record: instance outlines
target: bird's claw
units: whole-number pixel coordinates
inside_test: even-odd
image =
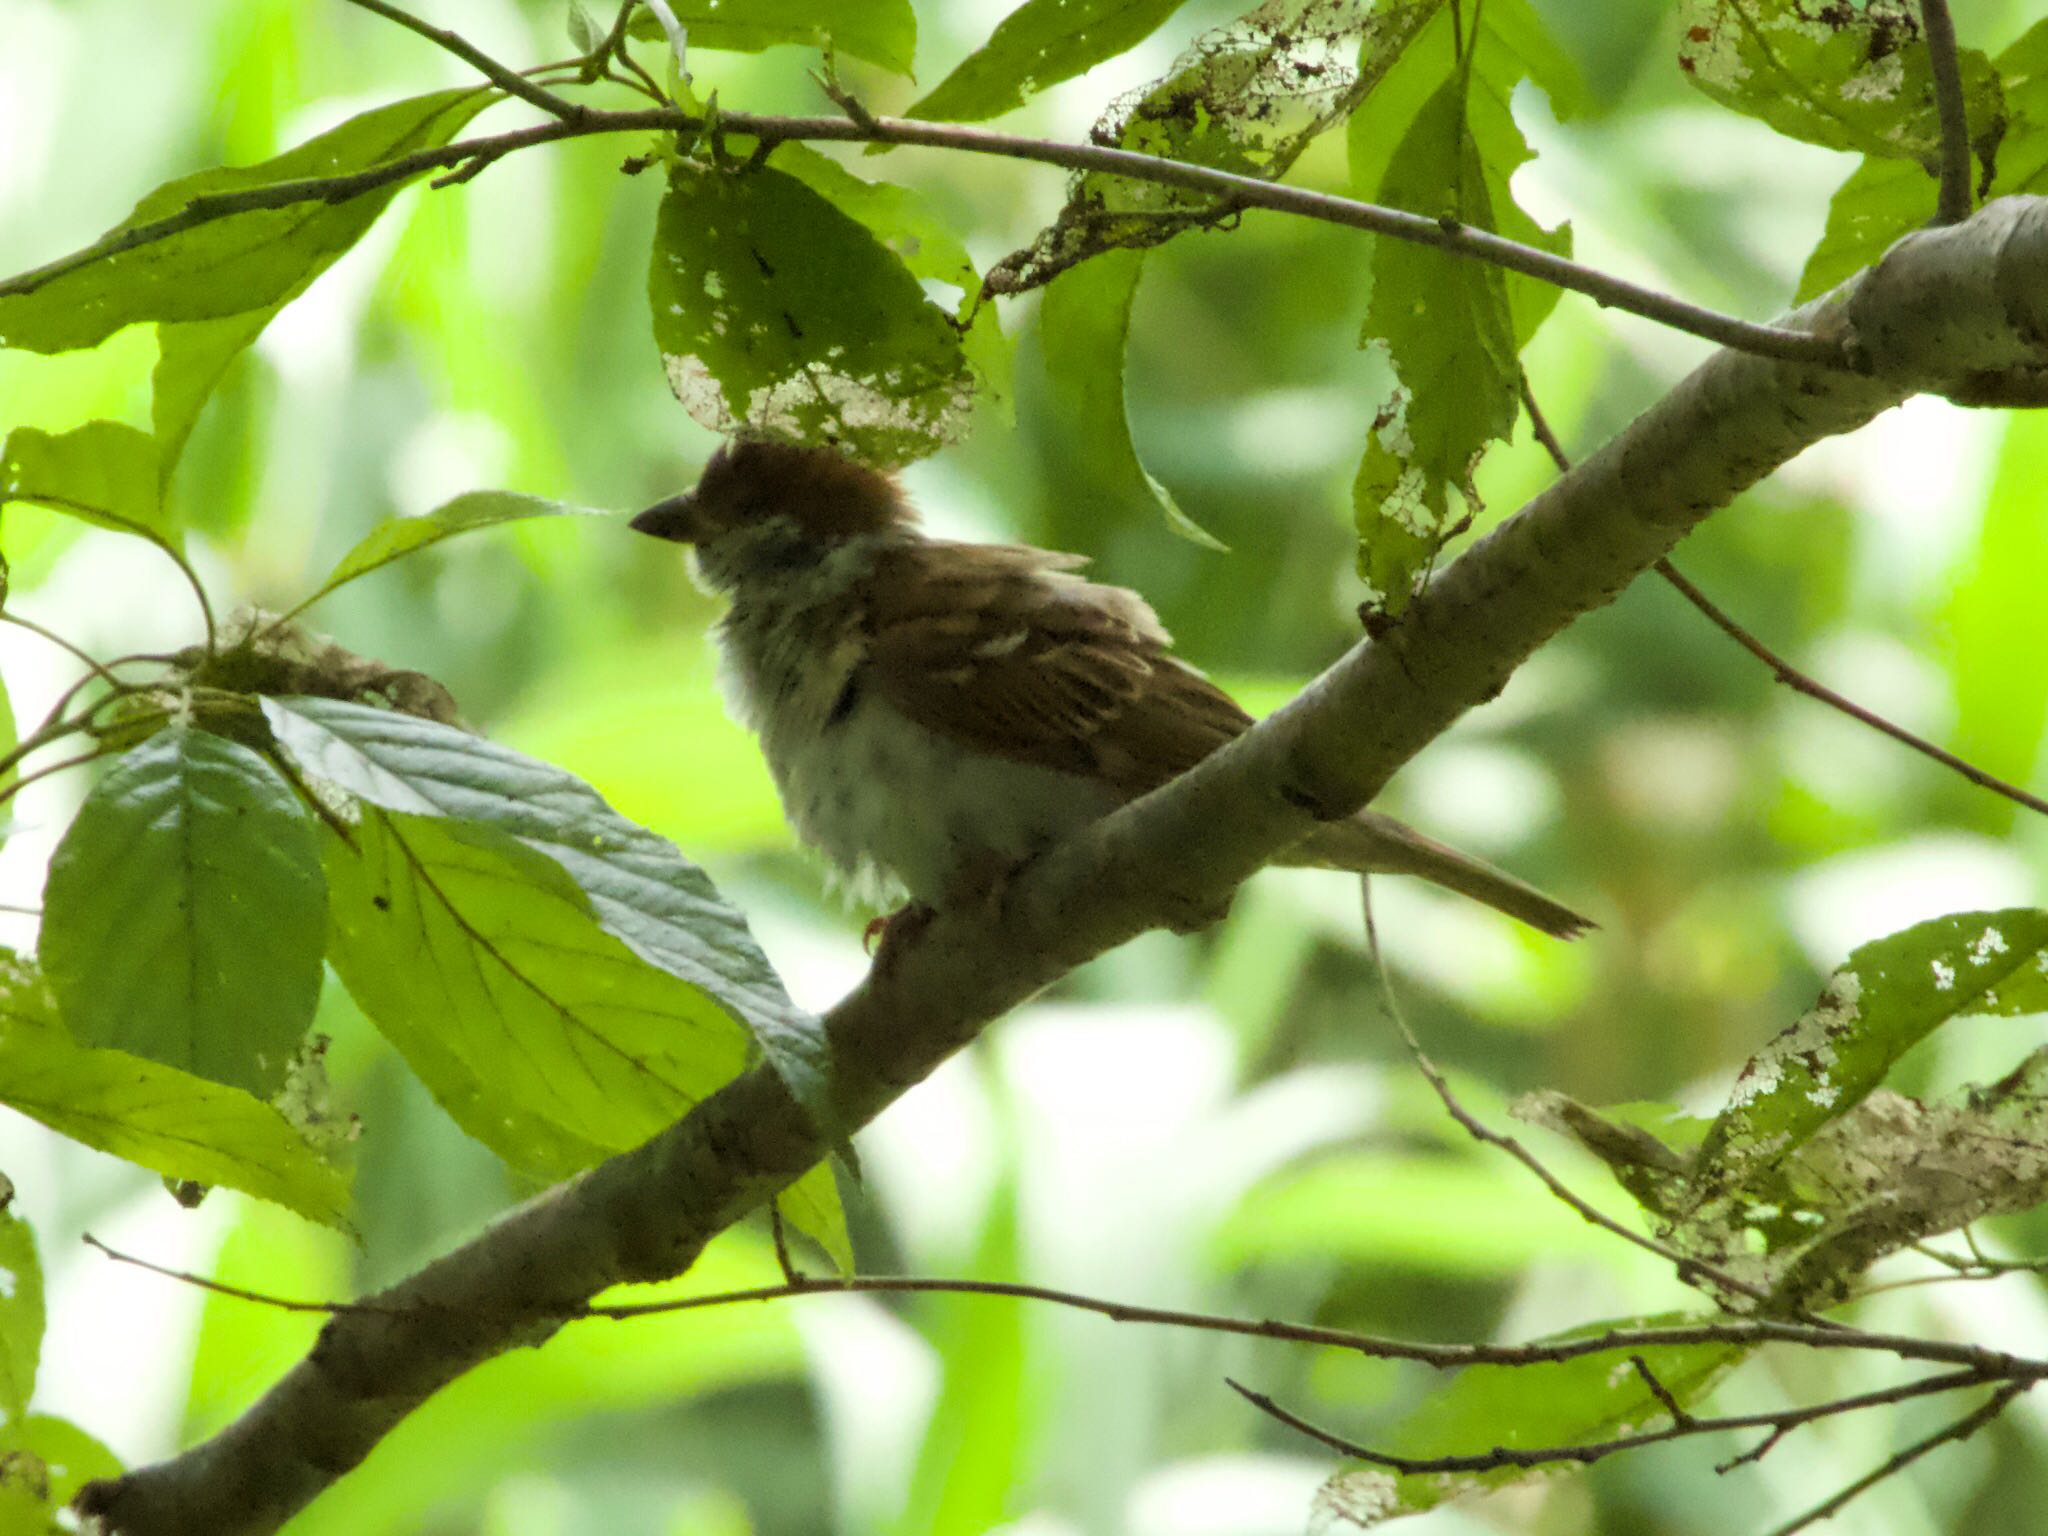
[[[892,913],[875,917],[865,927],[863,937],[864,948],[875,960],[878,969],[886,966],[905,943],[910,942],[927,927],[936,916],[936,909],[921,902],[911,902]]]

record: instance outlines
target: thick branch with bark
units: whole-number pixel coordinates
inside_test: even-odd
[[[534,1199],[455,1251],[327,1324],[313,1350],[234,1425],[178,1457],[86,1489],[79,1506],[125,1536],[263,1536],[370,1454],[380,1438],[442,1385],[507,1349],[542,1344],[566,1314],[609,1285],[670,1277],[687,1269],[708,1240],[814,1164],[986,1025],[1083,962],[1155,926],[1185,926],[1220,910],[1238,884],[1324,818],[1350,815],[1459,715],[1495,695],[1521,661],[1579,616],[1608,602],[1720,506],[1819,439],[1854,430],[1915,392],[1944,390],[1967,374],[2039,368],[2048,358],[2048,200],[2006,199],[1963,223],[1909,237],[1874,271],[1788,318],[1786,325],[1850,348],[1868,372],[1718,353],[1620,435],[1469,551],[1418,597],[1394,629],[1347,654],[1291,704],[1171,784],[1105,820],[1020,873],[996,905],[944,912],[828,1013],[837,1125],[814,1126],[767,1067],[741,1076],[648,1143]]]

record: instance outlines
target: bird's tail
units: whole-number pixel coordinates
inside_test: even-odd
[[[1597,925],[1507,872],[1427,837],[1390,817],[1366,810],[1351,819],[1322,826],[1281,862],[1365,873],[1382,872],[1415,875],[1495,909],[1545,933],[1568,940]]]

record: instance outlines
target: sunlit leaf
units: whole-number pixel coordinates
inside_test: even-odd
[[[1138,45],[1180,8],[1184,0],[1027,0],[998,24],[988,40],[903,114],[916,119],[980,122],[1019,107],[1026,98]]]
[[[1132,439],[1125,398],[1125,361],[1131,310],[1145,257],[1141,251],[1113,251],[1062,274],[1045,291],[1040,316],[1040,345],[1050,380],[1063,408],[1064,418],[1106,501],[1152,502],[1165,514],[1170,528],[1195,542],[1219,551],[1226,547],[1183,512],[1169,491],[1145,468]]]
[[[806,144],[788,143],[776,149],[775,168],[799,180],[861,224],[900,259],[914,277],[942,282],[961,290],[954,318],[965,327],[961,346],[975,372],[980,397],[997,409],[1005,423],[1013,418],[1011,395],[1012,346],[1002,329],[997,305],[980,301],[981,276],[960,237],[919,192],[901,185],[859,178],[835,160]]]
[[[44,1414],[34,1414],[0,1428],[0,1530],[11,1536],[59,1536],[76,1528],[72,1520],[60,1514],[86,1483],[119,1475],[122,1465],[109,1449],[89,1433],[69,1421]]]
[[[10,1427],[20,1424],[34,1391],[45,1321],[43,1278],[34,1233],[27,1223],[11,1211],[0,1211],[0,1423]]]
[[[676,394],[697,421],[728,434],[741,427],[798,443],[833,443],[873,463],[896,464],[923,456],[960,434],[972,396],[972,374],[953,321],[927,298],[914,274],[862,224],[795,178],[768,167],[737,174],[685,164],[674,172],[659,214],[650,278],[654,333]]]
[[[205,731],[174,725],[131,750],[92,790],[50,862],[39,953],[67,1028],[81,1044],[116,1048],[211,1079],[268,1093],[277,1087],[315,1009],[321,981],[325,898],[312,817],[277,770],[251,749]]]
[[[421,515],[390,520],[373,528],[338,563],[315,592],[292,609],[298,611],[350,581],[460,533],[517,520],[545,516],[602,516],[598,510],[522,493],[506,491],[479,491],[463,494]]]
[[[1802,272],[1796,297],[1802,302],[1824,292],[1881,257],[1899,238],[1930,223],[1937,207],[1938,185],[1934,168],[1919,158],[1904,158],[1873,151],[1843,183],[1830,203],[1826,228]],[[1989,197],[2048,192],[2048,20],[2036,24],[1993,62],[2002,87],[2002,114],[1989,125],[1997,132]]]
[[[32,502],[101,526],[169,543],[159,493],[159,456],[156,440],[134,428],[114,421],[96,420],[60,435],[29,427],[15,427],[0,448],[0,509],[12,501]]]
[[[218,319],[159,324],[158,331],[159,357],[151,377],[153,429],[159,452],[158,475],[160,484],[169,480],[200,413],[234,360],[254,341],[286,301]]]
[[[739,912],[721,897],[706,875],[667,841],[621,817],[590,786],[563,770],[448,726],[400,713],[328,699],[265,699],[273,729],[309,775],[390,810],[477,822],[510,834],[562,865],[586,894],[595,921],[644,960],[688,984],[752,1032],[802,1104],[821,1117],[827,1112],[829,1051],[818,1022],[793,1004]]]
[[[1498,1447],[1516,1450],[1584,1444],[1643,1430],[1668,1412],[1626,1354],[1604,1352],[1551,1363],[1466,1367],[1408,1414],[1380,1451],[1414,1460],[1484,1454]],[[1433,1508],[1461,1495],[1508,1485],[1540,1474],[1514,1465],[1469,1472],[1399,1473],[1367,1465],[1338,1473],[1317,1496],[1315,1528],[1320,1532],[1365,1526]],[[1672,1399],[1684,1407],[1699,1401],[1743,1352],[1739,1346],[1706,1344],[1632,1349]],[[1683,1313],[1609,1320],[1550,1336],[1541,1342],[1564,1341],[1609,1331],[1685,1325],[1709,1320]]]
[[[1796,0],[1687,0],[1678,64],[1688,80],[1713,99],[1791,136],[1836,149],[1935,164],[1940,140],[1931,71],[1917,7],[1908,0],[1855,0],[1817,7]],[[1982,52],[1966,48],[1960,53],[1972,140],[1981,143],[2002,114],[1998,76]]]
[[[2014,1014],[2048,1008],[2048,911],[2013,909],[1950,915],[1857,948],[1829,981],[1815,1007],[1751,1058],[1738,1078],[1729,1103],[1706,1138],[1695,1183],[1703,1190],[1742,1183],[1757,1165],[1780,1159],[1823,1125],[1861,1100],[1909,1048],[1951,1018],[1973,1014]]]
[[[686,31],[690,47],[754,53],[782,43],[833,49],[903,75],[910,74],[916,41],[916,19],[910,0],[670,0],[670,8]],[[656,17],[643,8],[630,25],[635,36],[656,39],[665,36]]]

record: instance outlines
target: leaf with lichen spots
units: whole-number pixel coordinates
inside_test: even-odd
[[[1444,2],[1366,4],[1358,0],[1267,0],[1233,22],[1202,35],[1160,80],[1120,97],[1091,130],[1091,141],[1274,181],[1284,176],[1312,140],[1342,120],[1371,89],[1381,69]],[[1157,246],[1180,232],[1231,216],[1232,205],[1208,193],[1086,171],[1070,180],[1068,199],[1056,221],[1029,246],[990,269],[994,291],[1017,292],[1041,286],[1072,265],[1111,248]]]
[[[1930,62],[1917,7],[1908,0],[1861,0],[1818,6],[1799,0],[1688,0],[1678,63],[1688,79],[1707,96],[1736,111],[1759,119],[1781,133],[1827,147],[1935,166],[1940,152],[1940,131]],[[1972,143],[1988,158],[2004,115],[1999,76],[1983,52],[1966,48],[1959,53]]]
[[[1815,1007],[1747,1062],[1724,1109],[1704,1141],[1694,1179],[1699,1198],[1748,1182],[1758,1168],[1780,1160],[1826,1123],[1862,1100],[1909,1048],[1951,1018],[1976,1014],[2022,1012],[2040,1006],[2038,976],[2048,960],[2048,913],[2033,908],[1947,915],[1858,948],[1830,979]]]
[[[650,278],[654,331],[675,393],[696,420],[727,434],[743,429],[789,442],[835,445],[871,463],[894,465],[921,457],[961,435],[973,394],[973,378],[955,322],[926,297],[915,275],[869,229],[802,182],[769,167],[736,174],[685,163],[674,170],[658,218]]]

